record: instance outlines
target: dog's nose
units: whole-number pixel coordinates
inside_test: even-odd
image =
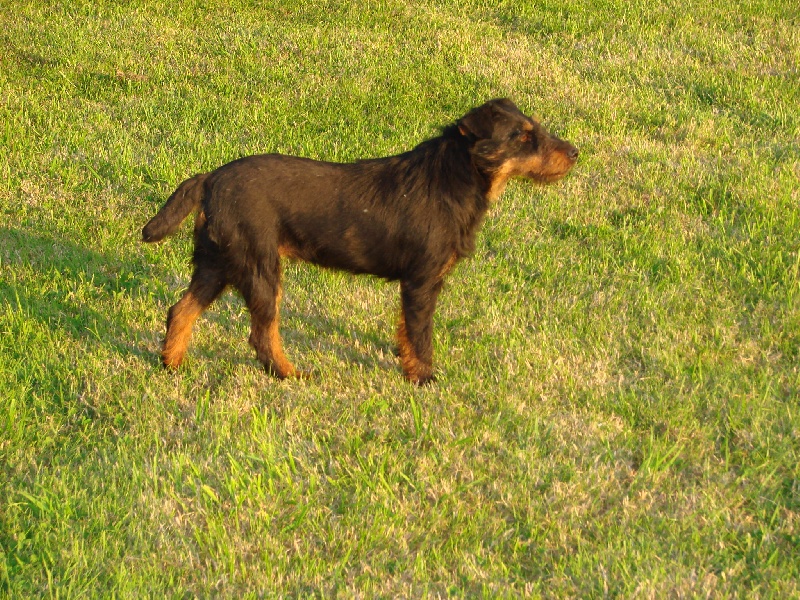
[[[567,156],[573,161],[577,160],[578,156],[579,156],[579,152],[577,148],[573,146],[570,146],[567,152]]]

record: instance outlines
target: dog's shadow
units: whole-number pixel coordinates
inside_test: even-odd
[[[25,364],[31,352],[29,345],[36,343],[26,322],[35,321],[50,339],[68,338],[78,341],[89,349],[103,347],[122,357],[135,357],[156,367],[161,363],[157,348],[164,336],[163,321],[155,328],[139,329],[107,308],[117,297],[146,298],[165,310],[177,300],[181,293],[159,268],[133,255],[122,257],[102,253],[70,240],[21,228],[0,227],[0,263],[21,275],[0,278],[0,302],[22,317],[12,319],[9,333],[16,343],[10,345],[11,358]],[[302,365],[302,356],[315,353],[335,356],[331,360],[354,363],[367,370],[385,369],[394,358],[395,352],[389,328],[385,335],[363,331],[340,319],[333,319],[308,307],[287,302],[281,309],[282,333],[287,354],[298,359],[298,368],[305,370],[312,365]],[[243,335],[246,341],[249,332],[249,313],[235,319],[232,314],[243,310],[241,298],[231,289],[203,317],[234,336]],[[211,340],[201,346],[194,344],[190,351],[212,360],[226,360],[259,368],[259,364],[248,344],[225,357],[226,351]],[[41,371],[54,381],[41,383],[59,388],[59,369],[44,365]],[[63,363],[64,357],[55,353],[38,352],[39,360]],[[190,279],[187,267],[186,285]]]
[[[354,325],[355,317],[339,315],[331,316],[318,302],[306,303],[300,298],[293,298],[289,291],[282,304],[280,314],[280,332],[283,348],[288,358],[298,369],[311,375],[312,380],[328,367],[318,363],[333,364],[340,368],[350,368],[353,364],[366,371],[383,371],[395,367],[399,369],[397,345],[393,336],[396,323],[388,321],[379,331]],[[201,331],[204,319],[239,341],[228,348],[224,348],[212,340],[205,340],[200,344],[193,344],[188,352],[199,352],[208,360],[221,359],[239,365],[261,366],[247,342],[250,325],[250,316],[239,293],[230,287],[220,299],[209,308],[197,323],[196,328]],[[176,301],[180,294],[175,294]]]
[[[147,283],[153,275],[151,266],[141,261],[126,261],[100,253],[67,239],[54,237],[19,228],[0,227],[0,261],[17,271],[17,277],[0,277],[0,301],[22,315],[22,319],[11,320],[24,328],[24,321],[33,320],[51,331],[76,339],[92,340],[111,346],[123,354],[145,355],[145,351],[123,339],[117,339],[112,333],[120,326],[115,318],[91,302],[91,298],[112,299],[125,295],[148,295]]]
[[[0,304],[8,313],[3,332],[9,341],[2,351],[9,370],[17,372],[21,381],[34,381],[37,390],[61,390],[71,396],[80,386],[92,386],[98,383],[76,375],[76,369],[92,368],[83,357],[110,354],[126,361],[132,358],[155,364],[156,358],[144,342],[148,334],[117,314],[117,307],[130,304],[129,299],[151,295],[147,282],[153,277],[152,267],[142,260],[132,261],[97,251],[56,234],[0,226]],[[63,410],[72,410],[62,403]]]
[[[341,365],[357,364],[366,371],[384,370],[400,364],[396,361],[397,350],[396,343],[391,340],[391,324],[387,323],[385,332],[376,333],[353,327],[352,319],[332,318],[317,312],[291,310],[285,311],[287,326],[283,327],[282,333],[288,352],[316,353],[330,357]],[[306,325],[303,330],[291,329],[291,323],[302,319]],[[298,368],[305,369],[304,365],[298,363]]]

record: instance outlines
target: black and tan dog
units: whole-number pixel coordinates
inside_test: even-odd
[[[281,293],[281,257],[296,258],[327,267],[400,281],[401,313],[397,337],[403,372],[410,381],[420,384],[432,380],[432,327],[434,308],[445,277],[457,261],[473,252],[476,234],[488,206],[500,196],[510,178],[518,176],[545,183],[560,179],[574,166],[579,152],[574,146],[549,134],[539,123],[523,114],[511,101],[499,98],[474,109],[437,136],[398,156],[338,164],[274,154],[245,157],[183,182],[142,232],[145,242],[155,242],[174,232],[191,211],[197,211],[194,232],[194,272],[187,292],[169,311],[162,355],[163,365],[177,368],[184,358],[194,320],[230,285],[242,294],[252,317],[249,341],[267,370],[281,378],[301,375],[284,355],[278,328],[278,316]]]

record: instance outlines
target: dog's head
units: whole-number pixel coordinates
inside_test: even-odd
[[[551,182],[563,178],[577,161],[578,151],[575,146],[550,134],[535,120],[522,113],[513,102],[507,99],[494,99],[472,110],[457,122],[458,130],[468,141],[473,159],[478,169],[486,174],[490,180],[489,197],[494,200],[503,190],[508,179],[512,177],[523,177],[540,182]]]

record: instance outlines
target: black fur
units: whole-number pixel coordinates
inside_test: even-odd
[[[251,313],[251,343],[267,369],[281,378],[299,374],[283,355],[277,330],[281,256],[300,259],[326,267],[401,281],[402,314],[397,337],[405,376],[418,384],[432,379],[432,317],[444,276],[456,262],[474,251],[476,233],[491,201],[496,200],[508,179],[517,175],[547,182],[562,177],[575,163],[578,153],[572,145],[548,134],[539,124],[522,114],[509,100],[493,100],[473,110],[438,136],[399,156],[339,164],[274,154],[245,157],[183,182],[159,212],[142,230],[144,242],[158,241],[176,230],[188,213],[197,210],[193,278],[185,297],[171,309],[162,357],[165,365],[177,367],[183,359],[193,320],[229,285],[241,291]]]

